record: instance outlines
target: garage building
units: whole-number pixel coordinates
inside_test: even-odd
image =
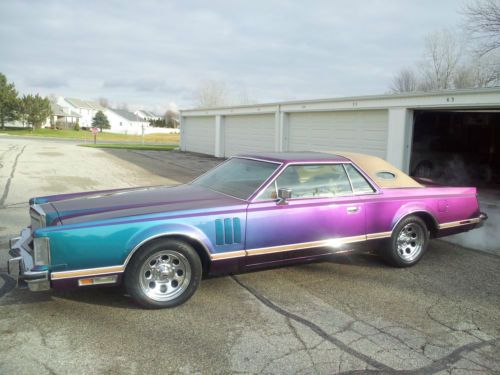
[[[181,110],[181,150],[207,154],[219,157],[229,157],[238,153],[264,151],[338,150],[360,152],[382,157],[411,175],[428,178],[451,185],[473,185],[480,189],[482,207],[490,216],[489,224],[474,236],[474,231],[459,238],[477,248],[500,250],[500,242],[495,234],[500,231],[500,87],[495,88],[354,97],[331,99],[297,101],[206,109]]]

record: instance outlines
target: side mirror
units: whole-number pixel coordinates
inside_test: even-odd
[[[278,190],[278,200],[277,204],[280,205],[284,205],[288,204],[287,201],[289,199],[292,197],[292,190],[290,189],[285,188],[281,188],[279,189]]]

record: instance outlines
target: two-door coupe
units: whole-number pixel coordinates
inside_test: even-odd
[[[203,274],[210,275],[233,273],[279,264],[306,261],[368,245],[368,249],[378,249],[387,262],[398,267],[412,266],[420,260],[426,249],[429,239],[470,230],[481,225],[488,216],[480,212],[475,188],[424,186],[380,158],[360,154],[342,153],[297,152],[293,153],[266,153],[234,156],[187,185],[137,188],[68,194],[34,198],[30,200],[31,225],[10,242],[9,273],[25,283],[34,291],[52,288],[83,287],[124,283],[131,297],[142,306],[155,308],[176,306],[190,298],[196,290]]]

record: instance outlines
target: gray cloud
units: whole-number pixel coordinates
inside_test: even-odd
[[[107,97],[111,100],[146,107],[155,107],[176,101],[182,108],[192,106],[195,97],[194,93],[200,82],[209,79],[224,81],[228,88],[236,92],[244,90],[260,101],[382,93],[386,91],[393,73],[405,65],[409,65],[420,56],[424,35],[430,31],[456,25],[460,21],[459,5],[455,0],[430,1],[395,0],[362,2],[342,1],[319,1],[299,2],[258,0],[251,2],[212,1],[208,2],[187,1],[179,2],[149,1],[134,2],[112,1],[61,1],[49,0],[43,2],[21,1],[0,3],[0,70],[23,92],[57,93],[62,95],[86,98]]]
[[[62,88],[66,86],[68,82],[64,77],[56,76],[49,76],[45,77],[43,76],[34,77],[28,78],[25,82],[27,86],[45,89],[51,89]]]

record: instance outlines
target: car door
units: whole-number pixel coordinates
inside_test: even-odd
[[[345,168],[342,164],[334,163],[289,164],[280,175],[248,206],[246,236],[246,265],[251,267],[266,264],[302,258],[311,258],[348,249],[358,242],[362,242],[366,239],[365,226],[365,215],[363,205],[355,194]],[[284,204],[277,204],[277,191],[281,188],[292,189],[292,197]]]

